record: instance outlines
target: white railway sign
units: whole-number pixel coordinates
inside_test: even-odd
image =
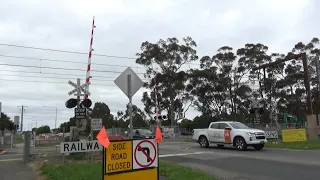
[[[69,84],[75,88],[75,89],[69,92],[68,95],[76,94],[74,95],[78,96],[82,96],[84,95],[80,93],[82,92],[88,95],[92,94],[84,89],[89,85],[87,84],[80,85],[80,80],[78,77],[77,82],[78,83],[75,83],[69,80],[68,83]]]
[[[91,126],[93,131],[97,131],[101,130],[102,126],[102,119],[100,118],[92,118],[91,121]]]
[[[60,145],[60,153],[71,153],[84,152],[101,151],[103,149],[100,143],[96,140],[94,141],[87,141],[69,142],[62,142]]]

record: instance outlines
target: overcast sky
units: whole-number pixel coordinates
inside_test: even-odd
[[[198,55],[213,55],[219,47],[226,45],[238,48],[249,42],[256,43],[262,43],[270,47],[270,52],[280,52],[285,53],[291,50],[294,44],[300,41],[308,43],[313,37],[319,37],[320,1],[312,0],[228,0],[221,1],[211,0],[90,0],[14,0],[8,1],[0,0],[0,53],[0,100],[3,105],[2,111],[12,117],[20,114],[20,110],[17,106],[25,105],[24,130],[41,125],[49,125],[54,129],[55,109],[42,107],[47,106],[58,107],[58,126],[63,122],[68,121],[74,111],[65,108],[65,101],[71,97],[67,93],[74,89],[67,83],[69,79],[76,82],[76,78],[81,78],[84,83],[89,45],[92,17],[95,16],[96,23],[93,46],[95,54],[100,54],[130,57],[126,59],[122,59],[99,56],[92,56],[92,76],[90,90],[93,103],[98,101],[107,103],[113,113],[124,109],[129,100],[112,81],[129,65],[143,79],[144,68],[135,63],[135,55],[140,49],[141,42],[146,41],[156,42],[161,38],[190,36],[198,43]],[[5,44],[26,46],[82,52],[85,54],[74,54],[15,47],[2,45]],[[141,97],[144,89],[142,89],[133,97],[133,103],[142,108]],[[187,114],[187,118],[192,118],[199,114],[191,109]],[[43,67],[38,68],[2,65],[4,64]],[[80,70],[50,69],[44,67],[65,68],[71,68]],[[16,56],[25,58],[15,58],[7,56]],[[77,63],[64,62],[60,61],[72,61]]]

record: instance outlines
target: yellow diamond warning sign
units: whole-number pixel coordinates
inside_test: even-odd
[[[132,142],[130,139],[129,141],[125,141],[111,142],[106,152],[106,173],[112,173],[129,170],[132,170]]]

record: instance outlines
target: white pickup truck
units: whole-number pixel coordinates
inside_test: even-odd
[[[232,145],[239,150],[246,150],[248,146],[253,146],[257,150],[263,149],[265,143],[267,142],[265,132],[258,129],[254,129],[250,128],[242,123],[233,121],[221,121],[215,122],[210,123],[209,128],[205,129],[193,129],[193,135],[192,139],[197,141],[201,147],[205,148],[209,147],[209,143],[217,144],[219,148],[225,145]]]

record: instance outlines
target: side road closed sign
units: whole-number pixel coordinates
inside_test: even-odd
[[[158,180],[159,174],[158,168],[159,164],[158,157],[158,145],[154,139],[138,139],[136,140],[123,140],[111,141],[108,149],[103,148],[104,153],[103,160],[103,180],[122,180],[127,179]]]
[[[103,148],[102,147],[100,143],[96,140],[94,141],[87,141],[69,142],[62,142],[60,146],[60,153],[70,153],[85,152],[98,151],[102,151]]]
[[[107,151],[108,151],[106,154],[106,172],[111,173],[117,172],[121,171],[132,170],[132,141],[121,141],[119,142],[111,142]]]

